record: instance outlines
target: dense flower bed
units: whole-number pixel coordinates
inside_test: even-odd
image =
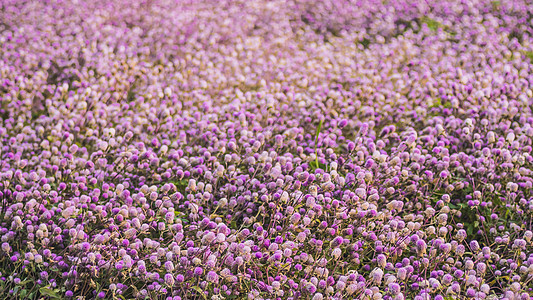
[[[528,299],[533,296],[533,111],[533,38],[533,4],[529,1],[407,1],[289,0],[193,1],[147,0],[36,1],[0,0],[0,298],[95,299],[444,299],[485,298]]]

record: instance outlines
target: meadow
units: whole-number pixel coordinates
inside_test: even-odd
[[[426,300],[473,299],[533,299],[533,2],[525,0],[507,1],[465,0],[440,1],[376,0],[195,0],[49,0],[38,1],[0,0],[0,299],[311,299]]]

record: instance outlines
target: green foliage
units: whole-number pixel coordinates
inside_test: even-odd
[[[138,81],[138,77],[137,77],[134,82],[133,82],[128,90],[126,100],[128,101],[126,102],[131,102],[135,100],[135,90],[139,83]]]
[[[359,41],[359,45],[360,44],[366,49],[368,49],[371,42],[369,39],[365,38],[363,40]]]
[[[197,292],[201,295],[203,299],[207,299],[207,297],[203,291],[199,286],[194,286],[191,288]]]
[[[59,295],[60,291],[59,289],[51,289],[50,286],[45,286],[47,287],[41,287],[39,290],[40,294],[47,297],[50,299],[59,299],[63,298]]]
[[[309,164],[310,170],[314,172],[315,170],[319,168],[325,170],[326,166],[327,165],[318,162],[318,159],[314,161],[311,161]]]
[[[426,16],[422,16],[424,17],[420,18],[420,22],[423,24],[426,24],[430,30],[435,31],[439,28],[444,28],[445,26],[441,23],[437,21]]]
[[[318,139],[320,132],[322,128],[323,123],[323,119],[321,119],[318,126],[316,130],[315,137],[315,154],[316,156],[315,161],[310,163],[310,167],[314,170],[315,170],[321,165],[318,161],[318,155],[317,149]]]
[[[533,51],[524,51],[524,55],[532,62],[533,62]]]
[[[185,189],[188,185],[188,181],[187,179],[183,179],[177,180],[179,179],[176,179],[172,180],[168,183],[173,183],[177,188],[180,191],[184,191]]]
[[[323,123],[323,119],[321,119],[318,126],[316,130],[315,137],[315,147],[316,145],[316,144],[318,140],[319,135],[322,128]]]

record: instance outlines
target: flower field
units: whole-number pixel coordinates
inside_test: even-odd
[[[0,4],[0,299],[376,299],[533,299],[533,1],[505,1],[465,0],[442,1],[374,0],[116,0],[4,0]]]

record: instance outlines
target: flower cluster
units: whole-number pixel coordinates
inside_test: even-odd
[[[18,298],[177,299],[495,299],[530,299],[533,295],[533,58],[533,3],[527,0],[507,1],[469,0],[445,1],[257,0],[219,1],[125,0],[29,1],[5,0],[0,6],[0,297]]]

